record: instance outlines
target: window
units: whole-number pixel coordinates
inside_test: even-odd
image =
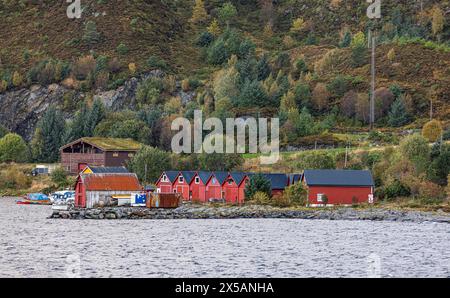
[[[200,178],[199,177],[195,177],[195,184],[199,184],[200,182]]]
[[[162,182],[168,182],[168,179],[166,175],[164,174],[161,179]]]
[[[212,178],[212,183],[215,184],[216,184],[217,181],[216,178]]]
[[[179,183],[183,183],[184,181],[184,177],[183,176],[179,176],[178,179]]]
[[[317,194],[317,202],[322,203],[323,201],[324,194]]]
[[[118,152],[114,152],[113,155],[113,157],[118,157],[119,155],[119,153]]]
[[[173,189],[173,193],[177,193],[177,190],[175,189]]]
[[[228,185],[232,185],[233,181],[234,180],[230,179],[228,181]]]

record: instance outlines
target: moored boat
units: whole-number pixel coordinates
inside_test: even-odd
[[[24,205],[49,205],[52,203],[51,202],[48,196],[44,194],[38,193],[31,193],[33,194],[28,194],[21,200],[16,201],[17,204]]]

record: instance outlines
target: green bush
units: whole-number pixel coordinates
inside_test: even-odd
[[[284,192],[283,195],[287,201],[291,204],[299,205],[303,206],[306,205],[307,201],[307,192],[302,183],[299,182],[294,184],[287,187]]]
[[[300,157],[299,156],[300,160],[298,164],[297,167],[304,170],[311,169],[332,169],[336,168],[336,164],[334,156],[327,152],[315,151],[310,152],[303,153]]]
[[[382,197],[386,199],[390,199],[400,197],[407,197],[411,195],[411,192],[409,188],[403,184],[398,180],[394,180],[394,181],[383,189],[381,190],[382,192],[379,197]]]
[[[257,191],[258,192],[254,193],[250,200],[254,203],[261,205],[267,205],[271,203],[272,202],[270,197],[265,192]]]
[[[21,136],[13,133],[7,133],[4,137],[0,139],[0,162],[26,162],[29,157],[29,150],[27,145]]]
[[[88,21],[85,26],[84,33],[82,38],[83,42],[84,42],[89,45],[93,45],[101,41],[101,36],[99,32],[97,30],[96,23],[92,21]]]
[[[168,66],[165,60],[157,56],[156,56],[153,55],[149,57],[147,61],[147,65],[150,69],[154,69],[167,70],[168,68]]]
[[[69,181],[67,172],[62,168],[60,167],[53,170],[53,172],[51,174],[51,181],[59,188],[65,188],[71,186]]]
[[[116,50],[119,55],[124,55],[128,54],[129,50],[127,46],[123,43],[121,43],[117,46]]]

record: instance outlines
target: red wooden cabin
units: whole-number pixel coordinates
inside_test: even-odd
[[[183,200],[189,201],[192,200],[192,196],[190,188],[190,184],[196,172],[192,171],[180,171],[175,178],[172,185],[173,192],[180,193],[182,196]]]
[[[179,172],[180,171],[166,171],[161,174],[161,175],[155,184],[157,188],[156,187],[156,192],[159,193],[173,193],[173,188],[172,186]]]
[[[370,171],[350,170],[305,170],[303,177],[303,182],[306,186],[308,190],[308,198],[310,206],[320,206],[325,204],[330,205],[348,205],[360,203],[373,203],[374,199],[373,195],[374,191],[374,182]]]
[[[199,171],[197,172],[196,172],[190,184],[190,188],[192,195],[192,201],[205,202],[207,202],[206,195],[206,182],[207,184],[209,178],[211,177],[212,173],[207,171]]]
[[[225,180],[222,185],[222,187],[224,194],[224,198],[227,203],[238,204],[243,204],[245,197],[244,193],[245,187],[245,183],[241,183],[247,178],[248,178],[246,174],[242,173],[233,172],[229,174]]]
[[[213,172],[208,180],[206,184],[206,201],[208,201],[211,199],[224,199],[225,195],[222,188],[223,183],[229,174],[226,172]]]

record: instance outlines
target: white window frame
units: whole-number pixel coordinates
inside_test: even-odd
[[[317,196],[317,202],[319,203],[323,203],[323,197],[326,195],[322,193],[318,193]]]
[[[199,177],[195,177],[195,184],[200,184],[200,178]]]
[[[212,180],[212,184],[216,184],[217,180],[217,179],[213,177]]]
[[[183,176],[179,176],[178,178],[178,182],[180,183],[184,183],[184,177]]]
[[[162,178],[161,179],[162,182],[168,182],[168,178],[166,174],[163,174]]]

